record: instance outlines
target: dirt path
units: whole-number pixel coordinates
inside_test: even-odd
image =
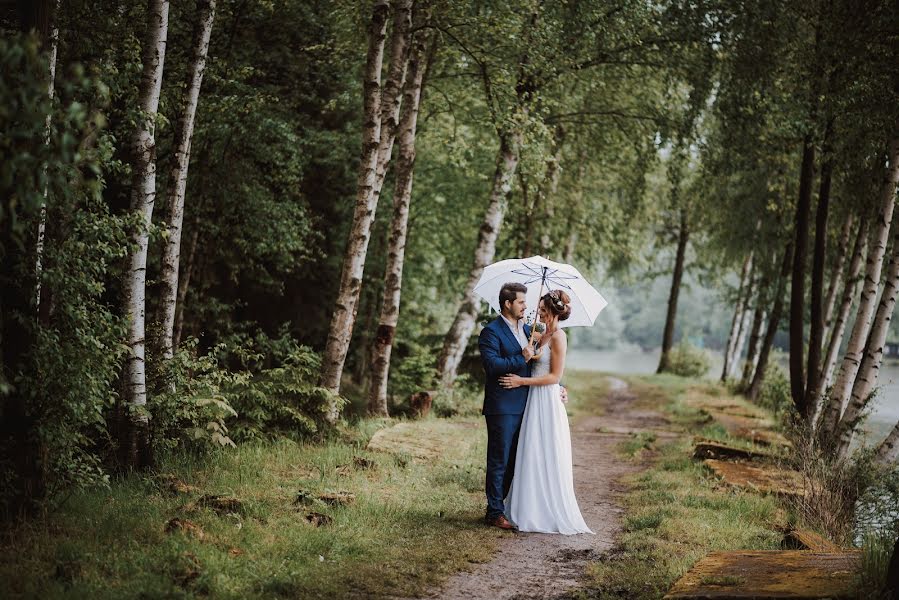
[[[436,590],[428,597],[460,600],[550,598],[559,596],[576,587],[588,561],[595,560],[604,552],[611,549],[620,530],[623,510],[617,502],[625,488],[618,482],[622,475],[639,470],[639,465],[621,460],[616,451],[616,446],[634,430],[662,428],[666,422],[659,413],[636,409],[635,398],[624,381],[610,377],[611,390],[607,398],[596,400],[605,410],[606,415],[584,417],[574,422],[572,428],[572,445],[575,487],[581,511],[588,525],[597,534],[570,536],[525,533],[509,534],[489,563],[475,565],[471,572],[459,573],[448,580],[441,590]]]

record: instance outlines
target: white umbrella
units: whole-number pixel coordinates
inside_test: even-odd
[[[571,265],[555,262],[540,256],[527,258],[502,260],[486,267],[474,290],[475,293],[488,302],[493,309],[500,313],[498,294],[504,283],[515,282],[527,285],[526,301],[530,315],[535,315],[540,297],[550,291],[558,289],[566,292],[571,300],[571,315],[567,320],[559,322],[559,327],[592,326],[599,313],[608,303],[596,289]]]

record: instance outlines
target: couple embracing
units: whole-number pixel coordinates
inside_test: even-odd
[[[498,528],[532,532],[570,534],[591,533],[582,516],[574,493],[570,434],[567,414],[563,403],[568,397],[559,384],[563,373],[568,340],[558,323],[567,319],[571,312],[570,299],[563,290],[551,291],[540,298],[538,308],[540,320],[546,327],[544,333],[532,333],[524,321],[527,287],[519,283],[506,283],[499,292],[500,315],[483,329],[479,337],[479,348],[486,375],[484,407],[488,433],[486,476],[487,511],[485,521]]]

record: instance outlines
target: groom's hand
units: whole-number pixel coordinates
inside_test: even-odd
[[[534,355],[534,351],[532,346],[529,344],[522,350],[522,354],[526,362],[530,361]]]
[[[565,387],[561,387],[560,390],[560,398],[562,403],[565,404],[567,403],[569,399],[568,394],[567,388]]]

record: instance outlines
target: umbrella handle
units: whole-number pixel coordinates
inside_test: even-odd
[[[541,279],[541,283],[540,290],[538,296],[535,321],[528,341],[529,345],[533,345],[533,336],[536,331],[536,326],[539,321],[539,301],[542,296],[542,292],[544,283],[544,279]],[[536,353],[531,359],[532,360],[539,358],[542,354],[542,350]],[[545,273],[545,266],[544,271]]]

